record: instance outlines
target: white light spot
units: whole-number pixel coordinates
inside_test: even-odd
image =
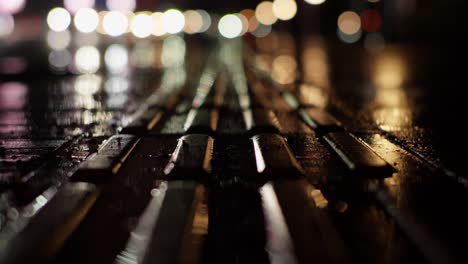
[[[174,9],[170,9],[163,13],[163,26],[166,32],[173,34],[181,32],[183,30],[185,23],[185,18],[183,14],[178,10]]]
[[[71,36],[70,31],[67,30],[59,32],[53,31],[48,31],[46,37],[47,43],[50,48],[54,50],[61,50],[66,49],[70,44],[71,40]]]
[[[105,32],[109,35],[114,37],[119,36],[127,32],[128,26],[128,20],[126,16],[122,13],[117,11],[112,11],[107,13],[104,17],[103,22],[103,26],[104,32]]]
[[[131,12],[135,10],[136,6],[136,1],[134,0],[107,0],[106,2],[106,6],[107,6],[109,10],[115,11],[126,12]]]
[[[128,63],[128,53],[127,49],[123,46],[119,44],[114,44],[110,46],[109,46],[106,51],[104,57],[105,64],[109,72],[113,73],[111,74],[116,74],[123,73],[126,71]]]
[[[219,20],[218,27],[218,29],[220,33],[223,37],[230,38],[235,38],[239,36],[242,32],[242,21],[237,15],[229,14],[224,16]]]
[[[15,14],[23,10],[25,6],[26,2],[25,0],[0,0],[0,13],[11,14]]]
[[[53,9],[48,13],[47,19],[47,23],[50,29],[54,31],[63,31],[67,29],[70,26],[71,22],[71,18],[70,14],[67,10],[63,8],[58,7]]]
[[[152,32],[152,25],[153,23],[152,18],[149,14],[145,13],[139,13],[134,16],[131,22],[131,30],[134,36],[138,38],[144,38],[150,36]]]
[[[83,8],[78,10],[74,18],[74,24],[78,31],[85,33],[89,33],[95,31],[97,28],[99,24],[99,16],[97,12],[93,9],[91,8]]]
[[[75,14],[77,13],[79,9],[86,8],[90,8],[94,7],[95,1],[93,0],[64,0],[64,6],[70,13]]]
[[[325,2],[327,0],[306,0],[304,1],[312,5],[319,5]]]
[[[96,47],[90,46],[85,46],[80,48],[79,48],[75,54],[74,58],[77,69],[80,73],[93,73],[97,72],[100,66],[100,54]]]

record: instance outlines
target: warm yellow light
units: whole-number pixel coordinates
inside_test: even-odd
[[[153,22],[152,18],[149,14],[145,13],[137,13],[133,18],[131,22],[131,26],[130,26],[132,34],[138,38],[145,38],[151,35],[152,33],[152,27]]]
[[[47,23],[50,29],[54,31],[63,31],[67,29],[70,26],[71,22],[71,18],[70,14],[66,9],[58,7],[51,9],[48,14],[47,19]]]
[[[97,28],[99,24],[99,16],[97,12],[93,9],[91,8],[82,8],[77,11],[75,16],[74,19],[74,24],[78,31],[85,33],[89,33],[95,31]]]
[[[103,20],[103,28],[105,33],[111,36],[118,36],[123,34],[127,32],[128,26],[128,20],[126,16],[122,13],[117,11],[112,11],[106,13]]]
[[[275,0],[273,3],[272,7],[273,13],[278,19],[283,20],[289,20],[293,18],[296,15],[297,11],[297,5],[295,1],[293,0]]]
[[[242,31],[242,21],[237,15],[229,14],[224,16],[219,20],[218,27],[218,29],[221,35],[226,38],[235,38],[241,35]]]
[[[183,30],[185,23],[185,18],[184,16],[179,10],[175,9],[170,9],[163,13],[163,26],[166,32],[170,33],[171,34],[175,34],[180,32]]]
[[[358,14],[352,11],[345,11],[339,16],[338,20],[338,24],[339,30],[345,34],[350,35],[356,34],[361,28],[361,22],[360,18]]]
[[[161,12],[156,12],[151,15],[152,20],[152,34],[155,36],[162,36],[166,34],[167,33],[163,25],[163,13]]]
[[[192,34],[200,32],[200,31],[203,26],[203,18],[201,14],[197,11],[195,10],[189,10],[184,13],[185,21],[185,26],[184,31],[189,34]]]
[[[81,73],[93,73],[97,72],[100,66],[100,54],[96,47],[90,46],[85,46],[80,48],[79,48],[75,54],[74,58],[77,70]]]
[[[280,55],[273,60],[272,67],[272,79],[281,84],[288,84],[293,83],[296,79],[297,65],[296,61],[292,56],[288,55]]]
[[[266,25],[270,25],[274,24],[277,20],[277,17],[274,15],[273,10],[273,3],[269,1],[265,1],[258,4],[255,10],[255,15],[258,21],[263,24]]]
[[[313,5],[319,5],[325,2],[327,0],[305,0],[305,2],[306,2]]]

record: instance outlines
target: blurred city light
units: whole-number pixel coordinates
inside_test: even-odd
[[[163,13],[163,26],[166,32],[170,33],[171,34],[175,34],[180,32],[183,30],[185,23],[185,18],[184,16],[179,10],[175,9],[170,9]]]
[[[338,29],[337,32],[337,34],[340,40],[346,43],[351,44],[356,42],[360,39],[362,35],[362,31],[360,29],[356,32],[352,34],[347,34]]]
[[[9,14],[14,14],[18,13],[23,10],[26,4],[26,0],[0,0],[0,13]]]
[[[83,8],[93,8],[95,3],[95,1],[93,0],[64,0],[64,6],[70,13],[74,14],[78,12],[78,10],[82,9]]]
[[[105,33],[111,36],[119,36],[127,32],[128,28],[128,22],[127,15],[126,17],[123,13],[116,11],[113,11],[106,13],[103,19],[103,28]]]
[[[221,35],[226,38],[235,38],[239,36],[242,32],[242,21],[237,15],[229,14],[224,16],[219,20],[218,27],[218,29]]]
[[[80,48],[76,51],[74,58],[76,69],[81,73],[94,73],[98,71],[100,66],[100,54],[96,47],[90,46],[85,46]]]
[[[360,31],[361,27],[361,22],[360,18],[358,14],[352,11],[344,11],[338,18],[338,24],[339,30],[343,33],[347,35],[352,35]]]
[[[368,32],[376,32],[380,30],[381,25],[382,21],[380,13],[376,10],[372,9],[367,9],[360,13],[361,22],[363,30],[367,31]]]
[[[319,5],[325,2],[327,0],[305,0],[305,2],[306,2],[313,5]]]
[[[274,15],[273,10],[273,3],[269,1],[265,1],[258,4],[255,10],[255,15],[258,21],[263,24],[266,25],[270,25],[274,24],[277,20],[277,17]]]
[[[112,11],[129,12],[131,12],[135,10],[136,6],[136,0],[107,0],[106,3],[107,8]]]
[[[258,23],[256,27],[252,32],[253,35],[258,38],[262,38],[267,36],[271,32],[272,28],[272,26],[270,25],[264,25],[260,23]]]
[[[162,36],[166,34],[167,33],[163,25],[163,15],[165,15],[161,12],[156,12],[151,15],[152,21],[152,34],[155,36]]]
[[[132,34],[138,38],[144,38],[150,36],[152,33],[152,29],[153,21],[151,15],[147,13],[137,13],[133,18],[131,21],[130,27]]]
[[[71,62],[71,55],[69,51],[67,50],[55,50],[51,52],[50,53],[48,57],[49,64],[53,71],[60,73],[65,73],[67,69]]]
[[[91,8],[82,8],[77,11],[75,16],[74,19],[74,24],[77,30],[84,33],[88,33],[92,32],[96,30],[99,24],[99,16],[97,12],[93,9]]]
[[[9,35],[13,32],[15,24],[15,22],[13,16],[9,14],[4,14],[0,13],[0,37],[8,36]]]
[[[164,67],[177,67],[182,66],[185,60],[186,50],[186,44],[184,39],[180,36],[174,35],[175,36],[170,36],[164,40],[162,49],[161,62]]]
[[[272,67],[272,71],[271,76],[273,80],[280,84],[288,84],[293,83],[296,79],[297,65],[296,61],[293,56],[287,55],[280,55],[273,60]]]
[[[53,50],[61,50],[66,49],[70,44],[71,40],[71,36],[70,31],[67,30],[59,32],[53,31],[48,31],[46,36],[46,40],[49,47]]]
[[[105,53],[104,57],[104,61],[107,69],[110,73],[115,74],[119,74],[124,73],[126,72],[129,60],[128,57],[128,53],[127,49],[123,45],[117,44],[112,44],[112,45],[108,47]]]
[[[62,31],[67,30],[71,23],[71,15],[66,9],[59,7],[58,7],[51,9],[47,16],[47,23],[50,29],[54,31]]]
[[[289,20],[293,18],[296,15],[297,11],[297,5],[295,1],[293,0],[275,0],[273,3],[272,7],[273,13],[278,19],[283,20]]]
[[[197,9],[199,10],[196,10],[202,17],[203,24],[199,32],[205,32],[210,28],[211,24],[211,18],[209,14],[209,13],[204,10]]]
[[[187,34],[192,34],[200,32],[202,27],[203,27],[203,18],[201,14],[198,11],[194,10],[188,10],[184,12],[185,21],[185,25],[184,32],[189,33]]]

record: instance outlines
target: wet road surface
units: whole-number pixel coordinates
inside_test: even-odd
[[[377,53],[338,45],[319,38],[302,39],[303,50],[296,50],[295,39],[284,33],[274,33],[263,39],[236,41],[173,36],[132,50],[153,58],[143,64],[131,63],[125,74],[115,75],[106,63],[96,74],[53,75],[43,69],[0,77],[0,257],[8,261],[29,261],[12,253],[23,250],[35,251],[31,256],[55,263],[132,263],[136,262],[233,263],[402,263],[465,263],[468,258],[463,246],[468,233],[463,209],[468,199],[462,130],[450,128],[459,122],[456,113],[461,113],[460,100],[449,87],[459,83],[448,68],[450,60],[428,48],[405,44],[388,45]],[[14,246],[23,237],[29,237],[42,247]],[[75,204],[62,205],[56,201],[66,194],[73,195]],[[57,220],[62,224],[40,233],[43,224]],[[127,141],[114,135],[118,134],[132,139]],[[136,48],[127,43],[124,50]],[[93,187],[81,187],[83,181]],[[46,209],[51,213],[39,214]]]

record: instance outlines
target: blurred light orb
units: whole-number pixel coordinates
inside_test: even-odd
[[[199,10],[196,10],[202,17],[203,24],[199,31],[200,33],[205,32],[210,28],[211,24],[211,18],[208,12],[207,11],[198,9]]]
[[[219,21],[218,25],[218,29],[221,35],[226,38],[232,39],[240,36],[242,32],[242,27],[243,27],[241,19],[236,15],[230,14],[223,16]]]
[[[362,35],[362,31],[360,29],[356,32],[352,34],[347,34],[338,29],[337,32],[337,34],[340,40],[345,43],[351,44],[356,42],[360,39]]]
[[[262,38],[265,37],[271,33],[272,27],[271,25],[264,25],[260,23],[258,25],[252,32],[253,35],[258,38]]]
[[[107,8],[112,11],[129,12],[131,12],[135,10],[136,6],[136,0],[107,0],[106,3]]]
[[[274,15],[273,10],[273,3],[269,1],[265,1],[258,4],[255,10],[255,15],[258,21],[263,24],[266,25],[270,25],[274,24],[277,20],[277,17]]]
[[[92,32],[96,30],[99,24],[99,16],[97,12],[93,9],[91,8],[82,8],[77,11],[75,16],[74,19],[74,24],[77,30],[84,33],[88,33]]]
[[[74,58],[77,69],[80,73],[94,73],[98,71],[100,66],[100,54],[96,47],[92,46],[86,46],[79,48],[76,52]]]
[[[128,53],[127,49],[123,46],[119,44],[112,44],[112,45],[108,47],[106,51],[104,56],[104,60],[106,67],[110,73],[114,74],[118,74],[126,72],[127,67],[129,59],[128,58]]]
[[[338,18],[338,27],[341,32],[347,35],[352,35],[360,31],[361,27],[361,22],[360,18],[358,14],[352,11],[344,11]]]
[[[2,37],[10,35],[14,30],[15,22],[13,16],[9,14],[1,14],[0,12],[0,37]]]
[[[166,34],[167,33],[163,25],[163,13],[161,12],[156,12],[151,15],[152,23],[152,34],[155,36],[162,36]]]
[[[297,64],[295,59],[292,56],[288,55],[280,55],[273,60],[272,67],[272,79],[281,84],[288,84],[293,83],[296,79]]]
[[[66,49],[70,44],[71,40],[71,36],[70,31],[67,30],[59,32],[53,31],[48,31],[46,36],[46,40],[49,47],[53,50],[61,50]]]
[[[69,12],[65,9],[60,7],[56,7],[49,11],[49,12],[47,16],[47,23],[50,29],[54,31],[62,31],[67,30],[71,23],[71,16]]]
[[[240,35],[243,35],[248,32],[249,28],[249,21],[245,16],[240,13],[236,14],[241,21],[242,25],[242,29]]]
[[[93,0],[64,0],[64,7],[72,14],[76,14],[78,11],[79,10],[83,8],[93,8],[95,3],[95,1]]]
[[[130,25],[131,31],[135,37],[140,38],[145,38],[151,35],[152,33],[152,27],[153,21],[151,15],[150,15],[146,13],[137,13],[133,18]]]
[[[75,80],[74,87],[75,91],[80,94],[83,95],[87,96],[92,95],[96,93],[100,90],[102,83],[102,78],[99,76],[92,74],[86,74],[81,76],[80,76]]]
[[[186,10],[188,11],[184,12],[185,22],[184,32],[191,34],[199,33],[201,29],[203,26],[203,18],[201,14],[198,11],[194,10]]]
[[[13,14],[15,14],[21,12],[24,8],[26,4],[26,0],[0,0],[0,13]]]
[[[175,34],[181,32],[183,29],[185,25],[185,18],[184,16],[179,10],[175,9],[170,9],[163,13],[163,28],[164,26],[166,32],[171,34]]]
[[[278,19],[286,21],[291,19],[296,15],[297,11],[297,5],[295,1],[293,0],[275,0],[272,5],[273,13]]]
[[[380,30],[382,21],[380,13],[377,10],[373,9],[367,9],[360,13],[360,15],[362,27],[362,29],[368,32],[376,32]]]
[[[305,2],[307,2],[309,4],[314,5],[318,5],[322,4],[327,0],[305,0]]]
[[[126,17],[123,13],[116,11],[111,11],[106,14],[103,19],[103,26],[104,32],[111,36],[115,36],[113,37],[119,36],[127,32],[128,26],[128,22],[127,15]]]
[[[67,50],[54,50],[49,54],[48,58],[49,64],[52,69],[56,71],[63,72],[65,71],[71,62],[71,55],[69,51]]]

